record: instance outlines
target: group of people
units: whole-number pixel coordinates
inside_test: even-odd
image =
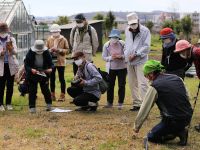
[[[112,29],[108,37],[109,39],[103,46],[102,58],[106,63],[106,71],[108,72],[110,80],[107,92],[107,104],[105,108],[113,108],[115,80],[118,78],[118,109],[122,109],[125,97],[126,76],[128,76],[128,81],[131,93],[133,104],[131,111],[139,111],[135,121],[134,131],[138,133],[143,123],[147,117],[155,102],[158,106],[162,119],[160,123],[153,128],[147,135],[149,141],[157,143],[161,143],[179,137],[180,139],[180,145],[186,145],[187,141],[188,131],[185,127],[189,125],[193,113],[185,86],[183,82],[185,76],[185,72],[189,69],[194,61],[198,78],[200,78],[200,48],[196,45],[191,45],[187,40],[178,40],[174,32],[171,28],[165,28],[160,31],[160,37],[162,41],[162,55],[161,62],[154,60],[148,60],[148,55],[150,51],[151,37],[149,29],[142,25],[136,13],[131,13],[127,15],[128,26],[125,31],[125,41],[122,40],[118,29]],[[72,28],[70,36],[70,44],[72,48],[73,69],[74,77],[70,87],[66,89],[65,74],[66,55],[70,53],[69,46],[67,39],[60,34],[61,30],[58,24],[53,24],[50,29],[51,34],[46,43],[41,40],[36,40],[33,47],[31,47],[26,56],[24,62],[25,80],[28,84],[29,102],[30,113],[36,113],[37,86],[39,83],[47,105],[45,110],[50,111],[52,108],[52,101],[65,101],[66,91],[73,99],[72,103],[80,107],[76,111],[97,111],[98,103],[101,97],[101,92],[99,84],[102,82],[103,78],[92,59],[96,52],[99,45],[96,30],[88,24],[87,20],[83,14],[79,14],[75,16],[76,25]],[[9,35],[9,29],[7,23],[0,23],[0,30],[0,111],[5,111],[5,109],[12,110],[11,100],[13,93],[14,76],[18,72],[19,66],[16,58],[17,50],[15,39]],[[60,83],[60,97],[56,99],[55,84],[56,70],[57,70]],[[6,108],[3,104],[5,85],[7,86],[6,99]],[[200,131],[200,124],[198,127]]]

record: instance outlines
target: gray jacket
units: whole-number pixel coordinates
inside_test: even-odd
[[[125,31],[125,37],[126,35],[125,44],[125,58],[129,65],[135,65],[144,64],[148,59],[148,54],[150,50],[151,37],[149,29],[144,26],[140,24],[140,31],[136,36],[133,42],[133,37],[132,32],[129,31],[129,26]],[[137,57],[132,61],[130,62],[128,58],[131,55],[135,55]]]
[[[84,36],[83,37],[83,41],[81,41],[81,40],[78,27],[76,26],[72,28],[70,35],[70,43],[72,47],[72,56],[74,52],[80,51],[84,53],[85,53],[86,59],[90,61],[92,60],[92,54],[95,54],[99,45],[98,38],[96,31],[92,26],[91,29],[91,37],[90,36],[88,32],[85,32]],[[73,33],[74,29],[75,31],[73,35]],[[91,40],[90,38],[91,38],[93,39]],[[92,43],[90,42],[92,41]],[[88,26],[87,27],[88,29]]]
[[[84,77],[85,83],[83,87],[83,91],[87,93],[90,93],[94,95],[98,98],[100,98],[101,94],[101,92],[99,88],[99,83],[101,82],[102,78],[101,74],[100,74],[95,66],[91,63],[89,63],[87,62],[84,67],[83,72],[84,70],[85,79]]]

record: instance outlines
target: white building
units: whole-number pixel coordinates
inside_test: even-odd
[[[190,13],[182,13],[180,14],[181,18],[181,19],[186,16],[189,15],[190,16],[193,23],[193,33],[200,33],[200,12],[194,11],[196,12]]]

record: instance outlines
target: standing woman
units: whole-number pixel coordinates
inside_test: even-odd
[[[118,94],[118,109],[122,109],[122,106],[124,102],[125,94],[125,89],[127,70],[127,66],[125,62],[124,52],[125,42],[121,40],[120,39],[120,31],[116,29],[113,29],[110,34],[109,36],[110,40],[104,44],[103,50],[102,57],[107,63],[106,68],[107,66],[107,70],[109,70],[110,82],[109,88],[107,92],[107,106],[104,108],[111,108],[113,105],[114,93],[114,89],[116,77],[118,78],[118,87],[119,85]]]
[[[51,35],[48,39],[47,42],[47,46],[52,56],[53,61],[55,66],[52,71],[50,78],[51,96],[52,100],[55,101],[56,99],[55,89],[56,85],[55,83],[56,79],[56,70],[58,71],[58,75],[60,83],[60,90],[61,88],[60,98],[57,100],[61,102],[65,101],[65,99],[66,85],[64,76],[65,72],[66,57],[66,53],[67,55],[69,51],[69,47],[68,42],[66,38],[60,34],[61,30],[59,25],[57,24],[53,24],[50,29]]]
[[[12,37],[10,37],[9,33],[10,31],[7,24],[5,23],[0,23],[0,111],[5,111],[5,107],[3,105],[4,98],[4,94],[5,86],[7,87],[6,96],[6,109],[8,110],[12,110],[13,108],[11,104],[13,92],[14,81],[14,77],[18,70],[19,64],[18,66],[18,62],[16,58],[17,50],[16,42],[14,38]]]

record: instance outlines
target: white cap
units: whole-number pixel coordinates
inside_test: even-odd
[[[57,24],[53,24],[50,28],[50,32],[61,32],[60,26]]]
[[[138,23],[138,15],[137,14],[133,12],[133,13],[128,14],[127,16],[127,20],[129,25],[133,24]]]

